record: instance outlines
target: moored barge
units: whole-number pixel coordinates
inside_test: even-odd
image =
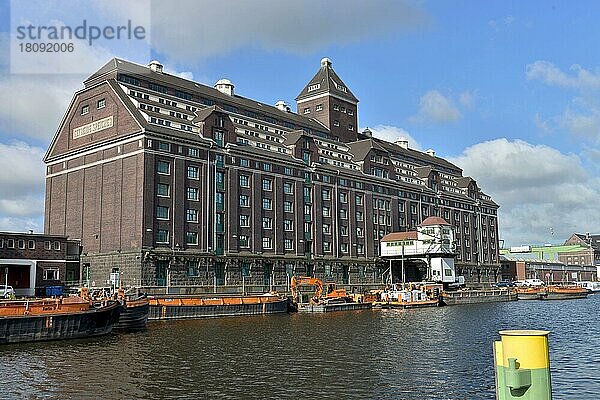
[[[133,331],[144,330],[146,327],[150,310],[150,304],[149,299],[144,295],[133,297],[127,297],[119,300],[121,303],[121,313],[118,321],[112,329],[120,331]]]
[[[554,300],[577,299],[586,298],[589,292],[584,288],[576,286],[548,286],[546,289],[546,295],[541,298],[543,300]]]
[[[119,318],[119,303],[114,300],[93,304],[79,297],[66,297],[68,298],[8,301],[0,301],[0,343],[12,343],[80,338],[104,335],[111,332],[114,324]]]
[[[499,302],[514,301],[518,299],[516,292],[506,289],[496,289],[492,290],[470,290],[448,291],[444,291],[440,297],[442,305],[450,305],[471,304],[495,302]]]
[[[221,296],[208,298],[204,297],[182,296],[149,296],[149,320],[162,320],[218,317],[252,315],[257,315],[283,313],[288,313],[288,302],[287,298],[282,298],[276,295],[266,294],[265,295],[247,296]]]

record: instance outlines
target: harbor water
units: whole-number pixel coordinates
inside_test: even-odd
[[[492,344],[502,329],[542,329],[550,331],[550,352],[554,399],[599,399],[600,395],[600,328],[597,317],[600,306],[600,293],[581,300],[547,301],[524,301],[410,310],[370,310],[321,314],[300,314],[176,321],[151,322],[146,332],[64,341],[0,346],[0,398],[15,399],[94,398],[117,399],[299,399],[495,399]]]

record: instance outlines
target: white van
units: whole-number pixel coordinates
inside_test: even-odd
[[[526,279],[524,282],[525,286],[543,286],[545,283],[541,280],[536,278],[534,279]]]

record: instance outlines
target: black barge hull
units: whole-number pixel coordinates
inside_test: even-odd
[[[121,305],[121,313],[118,321],[113,328],[116,331],[137,331],[146,329],[148,319],[150,310],[150,306],[147,301],[143,304],[131,306],[125,303],[125,305]]]
[[[119,304],[115,301],[103,307],[86,311],[71,313],[57,313],[45,315],[31,315],[0,317],[0,344],[26,342],[56,340],[91,337],[109,334],[112,330],[114,324],[119,318]]]

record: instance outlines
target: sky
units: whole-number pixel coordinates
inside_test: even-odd
[[[430,149],[457,165],[499,204],[500,239],[507,245],[562,243],[573,233],[600,233],[600,55],[598,49],[600,1],[430,1],[390,0],[300,1],[260,0],[211,2],[202,0],[163,1],[0,0],[0,230],[43,231],[44,169],[42,158],[75,91],[82,88],[82,81],[114,56],[142,64],[158,58],[168,72],[212,86],[219,78],[229,78],[240,95],[271,104],[283,99],[295,109],[295,97],[318,69],[321,57],[331,58],[335,70],[360,101],[358,107],[359,129],[370,128],[376,136],[389,140],[407,137],[413,149]],[[84,39],[62,40],[75,45],[73,54],[28,54],[18,51],[17,27],[30,24],[76,27],[85,19],[90,26],[124,25],[129,19],[146,30],[143,40],[124,39],[98,40],[91,45]]]

